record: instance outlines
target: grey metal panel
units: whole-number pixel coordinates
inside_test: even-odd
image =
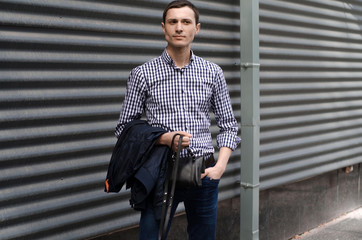
[[[115,140],[113,133],[125,91],[126,81],[131,68],[159,55],[165,46],[160,25],[162,10],[168,1],[114,1],[0,0],[0,217],[0,239],[82,239],[126,227],[138,223],[138,214],[129,207],[129,192],[123,189],[117,194],[105,194],[102,189],[110,156]],[[194,1],[201,9],[202,30],[194,43],[195,53],[219,64],[223,67],[229,86],[234,109],[239,109],[239,18],[238,1]],[[220,186],[220,200],[238,195],[238,187],[235,183],[238,178],[239,151],[235,151],[230,161],[229,167]],[[212,128],[214,136],[218,129]],[[240,120],[239,110],[235,112]]]
[[[261,106],[261,130],[260,165],[261,187],[264,189],[313,176],[354,164],[362,162],[362,38],[361,30],[362,26],[362,1],[296,1],[260,0],[260,12]]]

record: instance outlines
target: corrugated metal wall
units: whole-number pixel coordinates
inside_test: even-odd
[[[114,1],[0,0],[0,239],[80,239],[111,231],[137,223],[138,215],[128,205],[129,193],[123,189],[119,194],[103,194],[103,184],[109,159],[115,140],[113,133],[125,91],[125,83],[131,68],[159,55],[165,46],[160,25],[162,11],[168,0],[138,1],[130,0]],[[260,0],[261,119],[260,172],[262,190],[357,163],[362,161],[362,38],[361,34],[362,1],[334,1]],[[240,121],[239,72],[239,1],[206,1],[193,1],[201,10],[202,29],[194,45],[195,53],[221,65],[227,78],[236,116]],[[235,151],[220,186],[220,200],[238,195],[239,151]]]
[[[128,202],[129,193],[123,189],[119,194],[104,194],[103,183],[111,152],[116,140],[113,133],[125,91],[126,80],[131,68],[159,55],[165,46],[160,24],[163,8],[169,2],[164,0],[146,1],[124,0],[120,1],[22,0],[0,0],[0,7],[0,239],[80,239],[111,231],[137,223],[139,214],[131,209]],[[223,67],[230,89],[236,115],[240,120],[239,81],[239,30],[238,1],[206,1],[193,1],[201,10],[202,30],[194,45],[195,53],[219,64]],[[230,167],[220,188],[220,200],[239,194],[235,183],[238,177],[239,154],[236,150],[230,162]]]
[[[260,164],[261,188],[264,189],[316,175],[357,163],[362,162],[362,27],[362,1],[358,0],[353,1],[315,0],[302,1],[296,0],[260,0],[260,48],[261,70],[260,74],[261,88],[261,131]]]

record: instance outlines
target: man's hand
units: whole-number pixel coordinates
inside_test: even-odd
[[[201,179],[207,176],[212,180],[212,179],[217,180],[221,179],[222,176],[226,169],[221,166],[219,166],[215,165],[214,167],[210,167],[205,169],[205,173],[201,175]]]
[[[219,153],[218,159],[216,165],[213,167],[212,167],[205,169],[205,173],[201,175],[201,178],[205,178],[203,177],[208,176],[211,180],[214,179],[221,179],[222,176],[226,169],[227,164],[230,156],[233,150],[227,147],[221,147]]]
[[[171,143],[173,136],[178,133],[179,135],[180,133],[183,137],[182,142],[182,148],[189,146],[190,142],[190,137],[191,139],[192,135],[186,132],[180,131],[176,131],[172,132],[168,132],[161,135],[158,140],[156,144],[161,145],[166,145],[170,147],[172,146],[172,150],[174,151],[178,150],[177,149],[179,138],[181,136],[176,136],[173,143]]]

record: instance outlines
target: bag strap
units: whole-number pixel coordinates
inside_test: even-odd
[[[194,161],[196,158],[196,156],[189,147],[188,145],[187,147],[185,147],[187,151]],[[176,136],[184,137],[180,134],[178,133],[174,134],[174,135],[172,139],[170,147],[172,151],[173,148],[173,144]],[[181,149],[180,150],[181,152]]]
[[[183,135],[177,133],[173,136],[171,144],[171,149],[176,136],[180,136],[178,142],[177,150],[175,156],[174,154],[172,158],[173,162],[172,160],[173,167],[172,165],[172,172],[170,166],[168,166],[167,171],[167,176],[164,187],[164,192],[162,206],[160,226],[158,239],[161,240],[165,240],[168,226],[170,218],[174,195],[176,183],[178,165],[179,165],[180,154],[182,146],[182,141]],[[170,193],[168,192],[169,188],[169,181],[172,180],[171,190]]]
[[[189,147],[186,147],[186,149],[189,154],[193,160],[194,162],[196,160],[196,156],[191,150]]]

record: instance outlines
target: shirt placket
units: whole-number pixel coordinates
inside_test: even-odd
[[[184,127],[186,132],[189,132],[190,128],[190,117],[191,119],[190,113],[190,109],[188,97],[189,97],[188,90],[188,85],[189,83],[187,79],[186,69],[184,68],[183,68],[179,70],[179,77],[182,91],[181,92],[182,105],[184,120]]]

